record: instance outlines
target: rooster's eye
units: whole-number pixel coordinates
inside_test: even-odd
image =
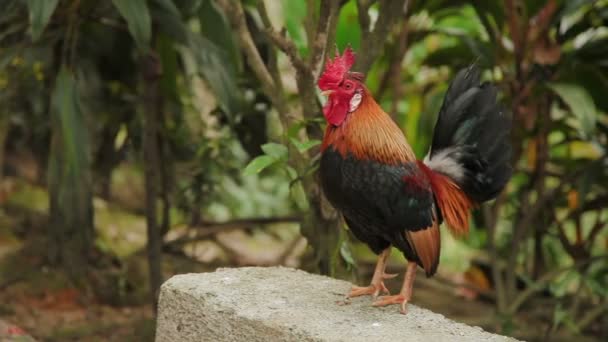
[[[345,84],[345,89],[346,89],[348,90],[352,88],[352,83],[349,82]]]

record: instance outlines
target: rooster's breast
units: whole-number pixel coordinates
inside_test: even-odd
[[[350,216],[354,219],[349,213],[356,213],[361,219],[356,221],[366,220],[366,226],[376,226],[379,234],[383,234],[390,224],[394,216],[394,205],[403,192],[399,189],[403,188],[402,179],[406,170],[405,165],[389,165],[376,161],[359,159],[348,153],[344,155],[330,146],[322,154],[320,165],[320,180],[325,195],[332,205],[346,216]]]

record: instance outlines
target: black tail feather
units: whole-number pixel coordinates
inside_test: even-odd
[[[479,203],[492,199],[498,195],[512,175],[510,138],[511,118],[497,102],[497,90],[491,83],[480,83],[480,72],[475,65],[459,71],[448,89],[436,123],[431,149],[424,162],[432,169],[445,174],[454,180],[472,200]]]

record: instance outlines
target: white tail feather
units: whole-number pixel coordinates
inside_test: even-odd
[[[459,150],[457,146],[443,149],[438,152],[434,153],[432,157],[430,156],[431,152],[428,153],[423,160],[424,164],[434,171],[441,173],[448,176],[458,183],[463,181],[465,177],[465,169],[458,161],[461,152]]]

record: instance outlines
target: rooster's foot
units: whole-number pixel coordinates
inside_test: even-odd
[[[383,296],[378,298],[373,304],[373,306],[385,306],[395,304],[400,304],[400,311],[403,315],[407,313],[407,309],[406,309],[409,298],[401,294],[397,294],[399,295]]]
[[[352,298],[366,295],[370,295],[374,298],[378,297],[381,292],[383,293],[390,294],[383,282],[382,282],[377,285],[372,284],[366,287],[354,286],[351,289],[347,297]]]

